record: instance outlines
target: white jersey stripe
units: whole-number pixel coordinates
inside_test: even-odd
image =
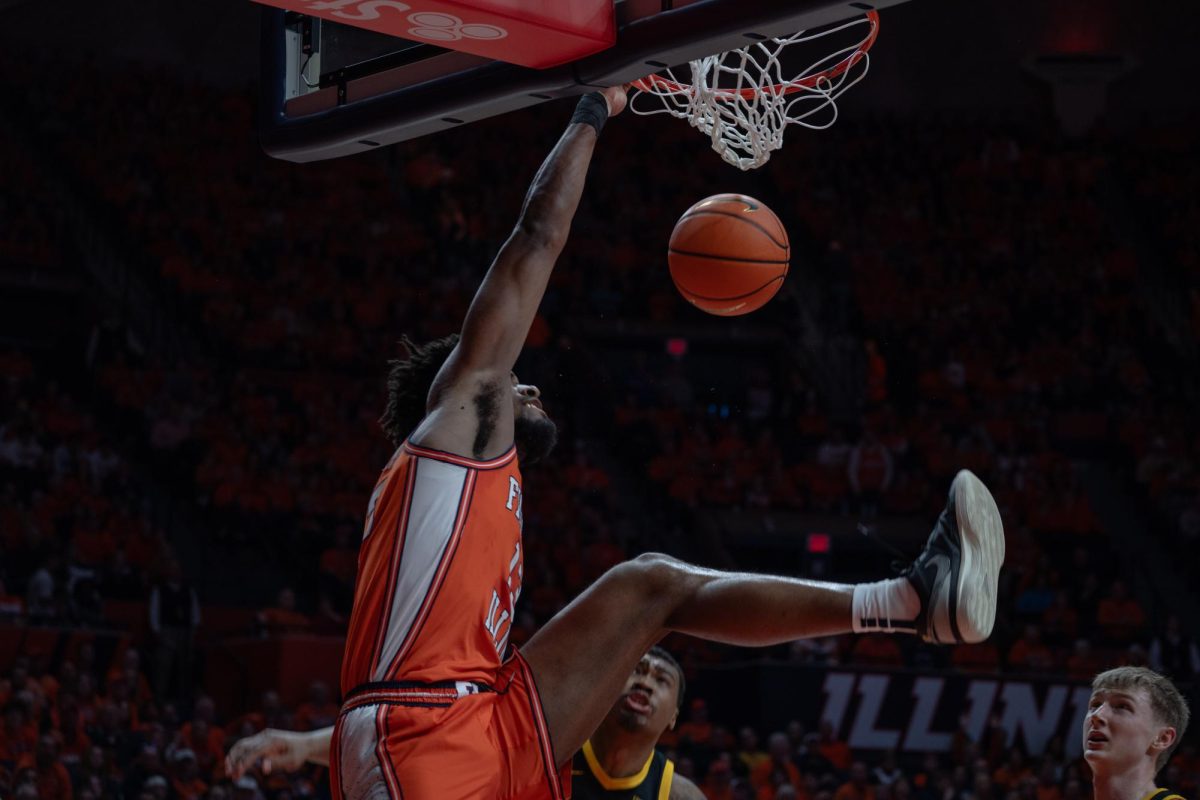
[[[389,548],[387,571],[383,577],[387,587],[383,604],[390,610],[395,591],[401,557],[407,531],[408,516],[412,495],[416,470],[415,466],[406,472],[400,510],[394,535],[394,541]],[[377,628],[371,653],[371,659],[377,659],[382,648],[387,630],[388,619],[386,616]],[[352,647],[357,643],[351,643]]]
[[[376,712],[376,733],[378,740],[376,747],[377,758],[387,785],[389,797],[393,800],[404,800],[404,795],[396,779],[394,771],[395,767],[386,746],[389,733],[388,728],[388,706],[380,705]]]
[[[414,458],[411,467],[415,474],[402,553],[396,568],[398,573],[386,622],[386,633],[383,647],[375,664],[372,681],[385,681],[390,666],[409,634],[426,599],[454,531],[461,498],[470,470],[462,466],[425,458]]]
[[[465,525],[476,481],[477,473],[471,469],[461,492],[452,533],[449,541],[445,547],[437,570],[431,583],[426,591],[425,597],[406,638],[384,673],[384,680],[394,676],[401,663],[419,636],[435,601],[453,560]]]
[[[376,707],[362,707],[347,712],[341,721],[337,744],[338,779],[342,790],[342,800],[392,800],[377,750],[380,743],[376,727]]]

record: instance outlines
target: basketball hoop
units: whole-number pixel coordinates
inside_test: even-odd
[[[815,32],[801,31],[788,37],[765,39],[737,49],[690,62],[691,83],[679,80],[669,68],[633,83],[635,91],[630,101],[630,110],[641,115],[665,113],[687,121],[709,137],[713,147],[727,163],[746,171],[763,165],[782,144],[784,129],[791,123],[814,129],[829,128],[839,116],[835,99],[865,76],[869,63],[868,52],[877,37],[879,22],[878,13],[872,9],[863,17]],[[865,27],[862,38],[813,63],[792,78],[784,78],[785,69],[780,56],[787,48]],[[662,107],[638,108],[637,101],[644,95],[660,99]],[[788,57],[789,62],[801,48],[795,48]]]

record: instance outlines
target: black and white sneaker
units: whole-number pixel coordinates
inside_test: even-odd
[[[916,621],[916,631],[924,640],[934,643],[977,643],[986,640],[992,631],[996,613],[998,576],[1005,557],[1005,541],[1001,518],[993,497],[981,480],[968,470],[961,470],[952,482],[946,507],[939,517],[923,551],[904,573],[921,598],[922,609]]]

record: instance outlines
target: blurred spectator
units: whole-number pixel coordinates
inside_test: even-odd
[[[884,666],[888,665],[897,666],[904,666],[904,657],[896,636],[868,634],[857,637],[851,652],[853,662],[868,665]]]
[[[129,689],[131,698],[138,706],[149,700],[152,696],[150,685],[141,669],[141,653],[135,648],[131,647],[125,650],[119,665],[114,665],[107,674],[107,683],[111,685],[117,682],[124,682]]]
[[[992,776],[994,785],[1002,792],[1017,791],[1025,782],[1033,777],[1032,771],[1025,762],[1024,753],[1020,747],[1011,747],[1008,752],[1006,761],[996,768]]]
[[[357,568],[358,548],[351,543],[352,530],[348,524],[338,526],[333,545],[321,553],[319,561],[319,579],[321,583],[321,591],[332,609],[339,614],[345,615],[350,612],[353,598],[353,590]]]
[[[757,732],[751,727],[745,726],[740,729],[738,736],[738,747],[737,758],[741,765],[740,773],[744,775],[751,775],[758,766],[771,758],[760,746]]]
[[[1104,669],[1104,661],[1093,649],[1090,642],[1086,639],[1081,638],[1074,642],[1072,653],[1068,658],[1066,664],[1067,676],[1074,680],[1088,682]]]
[[[1048,646],[1042,642],[1040,628],[1033,624],[1025,626],[1023,635],[1011,647],[1008,654],[1008,664],[1012,669],[1033,672],[1048,671],[1054,667],[1054,655]]]
[[[887,400],[887,387],[888,371],[886,361],[880,352],[877,343],[872,339],[867,339],[864,344],[864,348],[866,356],[866,389],[865,393],[868,403],[872,405],[879,405]]]
[[[792,760],[790,739],[783,731],[776,731],[767,737],[767,758],[761,761],[750,773],[750,782],[760,797],[773,797],[775,788],[783,784],[800,785],[800,773]]]
[[[184,748],[175,751],[172,761],[171,787],[173,800],[201,800],[204,796],[208,789],[208,785],[200,778],[196,755],[193,751]]]
[[[990,640],[976,645],[955,645],[951,651],[951,663],[957,668],[967,672],[995,672],[999,670],[1001,665],[1000,653],[995,643]]]
[[[884,753],[883,760],[873,769],[872,776],[875,784],[882,786],[890,786],[900,779],[904,777],[903,771],[898,767],[895,750],[889,750]]]
[[[850,767],[848,780],[839,786],[834,796],[834,800],[875,800],[875,787],[870,784],[866,764],[861,761],[854,761]]]
[[[1184,636],[1178,615],[1172,613],[1167,619],[1164,629],[1151,640],[1149,652],[1149,663],[1151,668],[1158,672],[1164,673],[1177,682],[1185,684],[1191,683],[1200,673],[1200,650],[1194,640]]]
[[[308,632],[311,626],[311,620],[304,614],[296,610],[296,599],[294,591],[288,586],[279,591],[275,605],[259,612],[257,619],[262,631],[266,635],[282,635]]]
[[[32,755],[37,747],[38,739],[37,728],[29,718],[26,706],[18,700],[10,697],[6,701],[3,711],[3,721],[0,727],[0,763],[15,764],[27,755]]]
[[[680,742],[703,743],[708,742],[712,735],[713,727],[708,718],[708,712],[707,703],[701,698],[693,698],[688,706],[688,718],[684,723],[678,726],[677,737]]]
[[[154,687],[156,696],[161,703],[169,696],[186,701],[190,698],[193,684],[193,652],[195,633],[201,622],[200,604],[196,592],[185,582],[179,562],[172,558],[166,563],[162,579],[152,588],[149,599],[149,627],[155,641]]]
[[[851,765],[852,753],[847,743],[837,738],[836,733],[831,723],[824,719],[820,722],[818,751],[821,756],[838,771],[844,772],[848,771]]]
[[[802,663],[821,664],[838,664],[839,642],[838,637],[827,636],[811,639],[802,639],[792,643],[789,648],[789,654],[792,660]]]
[[[732,782],[732,771],[728,761],[717,759],[710,764],[701,788],[707,800],[733,800],[734,794]]]
[[[45,559],[40,567],[30,577],[26,594],[25,605],[31,622],[46,622],[59,616],[59,606],[57,598],[55,574],[59,567],[59,557],[55,554],[51,554]]]
[[[893,479],[893,458],[887,447],[881,443],[869,428],[864,428],[862,435],[849,454],[847,469],[848,480],[856,507],[863,518],[872,518],[878,515],[882,497],[890,489]]]
[[[1113,582],[1108,597],[1100,601],[1097,610],[1097,621],[1107,640],[1114,643],[1125,642],[1137,637],[1145,626],[1145,615],[1139,603],[1129,595],[1125,582],[1119,579]]]
[[[73,800],[73,790],[70,776],[63,764],[58,761],[58,746],[54,736],[45,734],[38,738],[35,752],[31,755],[27,754],[17,761],[16,770],[30,769],[34,770],[38,800]]]
[[[246,713],[228,725],[228,731],[236,738],[257,733],[269,727],[286,730],[292,729],[291,719],[282,704],[278,692],[269,690],[263,693],[260,703],[260,710]]]
[[[333,700],[328,686],[323,681],[313,681],[309,687],[307,700],[297,709],[295,717],[296,729],[301,730],[313,730],[333,725],[338,715],[339,705]]]
[[[142,794],[147,795],[154,800],[168,800],[170,793],[170,786],[166,777],[156,774],[146,778],[142,785]]]
[[[1067,590],[1061,589],[1055,593],[1053,604],[1042,613],[1042,627],[1045,639],[1049,644],[1062,645],[1075,640],[1078,629],[1078,614],[1072,604],[1070,594]]]
[[[1056,773],[1055,765],[1047,759],[1039,771],[1036,793],[1036,800],[1063,800],[1063,796]]]
[[[80,797],[85,790],[90,792],[98,800],[122,797],[122,792],[118,771],[104,748],[94,745],[89,749],[79,769],[78,783]]]

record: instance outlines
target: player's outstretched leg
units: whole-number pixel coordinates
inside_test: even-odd
[[[979,642],[990,633],[994,620],[997,580],[1004,553],[1002,525],[996,505],[984,484],[965,470],[955,477],[947,504],[923,552],[902,577],[856,586],[699,568],[660,554],[647,554],[613,568],[536,633],[521,651],[533,670],[558,763],[566,763],[617,700],[626,677],[648,647],[670,631],[678,631],[714,641],[745,646],[767,646],[802,638],[866,631],[909,632],[935,642]]]

